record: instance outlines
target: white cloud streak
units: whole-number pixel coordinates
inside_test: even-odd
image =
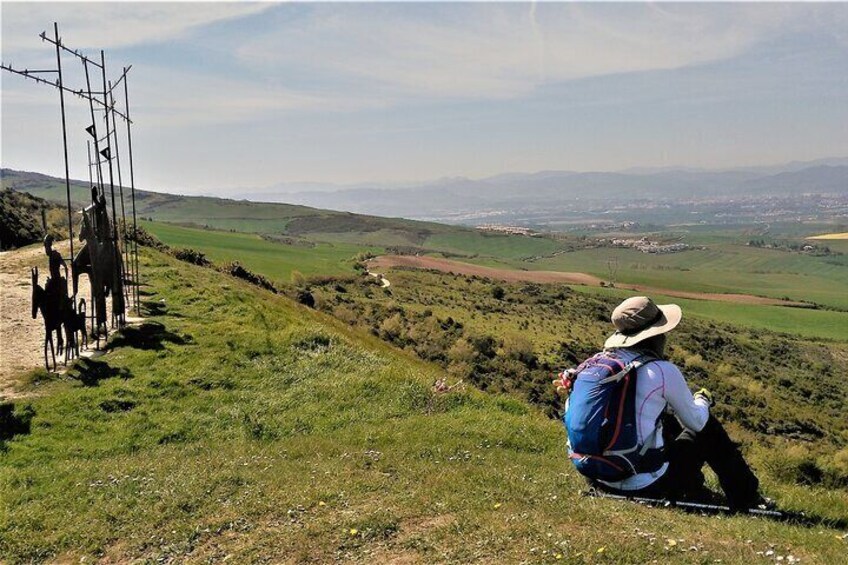
[[[357,80],[385,96],[416,98],[505,99],[525,96],[543,85],[590,77],[632,72],[675,69],[733,57],[797,24],[799,13],[822,8],[789,5],[758,5],[536,4],[431,5],[428,13],[410,10],[405,5],[314,6],[308,18],[295,22],[283,31],[257,36],[240,46],[237,53],[246,65],[281,70],[292,68]]]
[[[41,48],[41,42],[37,34],[46,30],[52,36],[53,21],[60,23],[60,34],[68,44],[76,48],[116,48],[163,41],[177,37],[195,28],[223,20],[252,15],[267,9],[273,5],[266,3],[240,2],[189,3],[155,2],[88,2],[82,3],[60,2],[10,2],[4,1],[2,5],[2,18],[15,24],[3,27],[2,49],[4,53]]]

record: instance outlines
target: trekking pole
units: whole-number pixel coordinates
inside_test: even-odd
[[[691,512],[699,512],[713,514],[733,514],[734,512],[729,506],[685,501],[676,501],[615,494],[599,491],[595,489],[582,493],[586,496],[631,502],[654,507],[675,508]],[[769,518],[784,521],[809,522],[809,518],[803,513],[757,508],[745,509],[744,514]]]

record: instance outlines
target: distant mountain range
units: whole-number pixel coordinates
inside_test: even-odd
[[[547,220],[562,218],[564,211],[610,210],[642,200],[682,202],[720,197],[724,198],[767,195],[834,194],[848,195],[848,158],[831,158],[814,161],[789,163],[777,166],[714,170],[687,168],[638,168],[617,172],[542,171],[534,173],[507,173],[481,179],[454,177],[419,183],[337,185],[317,183],[289,183],[263,189],[238,191],[239,203],[225,198],[206,196],[185,196],[136,190],[140,214],[162,220],[215,225],[255,216],[280,218],[338,211],[377,216],[468,223],[500,218],[504,221],[535,219],[548,215]],[[2,185],[59,202],[65,199],[64,181],[47,175],[2,169]],[[77,203],[86,203],[89,197],[86,181],[71,181],[72,199]],[[237,205],[251,209],[249,213],[241,210],[236,214],[231,208]],[[263,208],[260,202],[275,203],[269,208]],[[309,210],[301,206],[322,209]]]
[[[333,190],[321,189],[288,193],[262,192],[251,194],[250,199],[284,202],[358,213],[415,218],[446,218],[482,210],[503,210],[509,212],[520,210],[567,206],[588,201],[630,202],[642,199],[665,199],[674,200],[726,196],[784,195],[814,193],[848,193],[848,158],[835,158],[809,162],[795,162],[780,166],[715,171],[696,169],[632,169],[620,172],[545,171],[534,173],[509,173],[482,179],[452,178],[409,186],[394,187],[382,186],[372,187],[362,186]]]

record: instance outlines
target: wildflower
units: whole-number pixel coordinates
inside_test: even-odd
[[[357,529],[356,528],[352,528],[348,531],[351,536],[355,536],[359,533]]]

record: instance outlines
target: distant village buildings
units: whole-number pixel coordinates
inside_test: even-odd
[[[477,226],[475,228],[481,231],[518,235],[531,236],[535,233],[530,229],[525,227],[493,224],[485,224]]]
[[[613,239],[609,241],[610,245],[614,247],[632,248],[644,253],[659,254],[663,254],[674,253],[684,251],[690,248],[689,244],[681,243],[675,243],[665,244],[655,241],[651,241],[644,237],[640,239]]]

